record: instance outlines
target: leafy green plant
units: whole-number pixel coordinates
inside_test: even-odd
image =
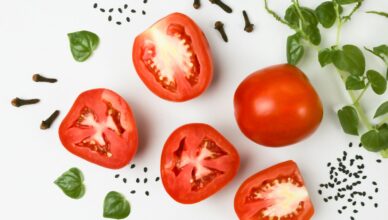
[[[298,0],[291,0],[291,4],[287,9],[283,18],[269,8],[268,0],[264,0],[266,11],[270,14],[278,21],[292,29],[295,33],[288,37],[286,49],[288,64],[297,65],[303,58],[305,51],[308,47],[316,50],[318,54],[318,60],[321,66],[333,65],[337,71],[339,77],[343,82],[346,90],[353,103],[348,104],[337,112],[338,118],[344,132],[351,135],[360,135],[362,143],[365,149],[375,152],[379,152],[384,157],[388,157],[388,101],[380,105],[377,109],[374,118],[382,118],[379,123],[373,124],[366,114],[363,108],[360,104],[360,101],[367,90],[371,88],[376,95],[384,95],[387,89],[388,70],[384,75],[375,70],[367,70],[366,67],[365,55],[361,49],[355,45],[345,45],[341,46],[340,41],[341,32],[343,25],[350,21],[355,12],[361,7],[364,0],[330,0],[322,2],[314,9],[302,6]],[[331,47],[325,48],[320,48],[322,28],[326,29],[334,27],[336,23],[337,30],[336,41]],[[388,45],[381,45],[372,49],[365,48],[365,50],[380,58],[388,68]],[[386,12],[368,11],[370,13],[388,17]],[[344,14],[345,9],[349,9],[349,14]]]
[[[73,56],[73,58],[77,61],[82,62],[88,59],[92,54],[94,50],[98,47],[99,43],[99,37],[94,33],[87,31],[83,30],[85,31],[80,31],[67,34],[69,39],[71,52]]]
[[[82,172],[77,168],[71,168],[56,179],[54,183],[69,197],[74,199],[78,199],[82,198],[85,193],[85,187],[83,183],[84,180]]]
[[[117,192],[113,191],[110,191],[106,196],[104,200],[104,204],[103,215],[106,218],[119,219],[123,219],[129,216],[130,212],[130,205],[129,203],[123,195]]]

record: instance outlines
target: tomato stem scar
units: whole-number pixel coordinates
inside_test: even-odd
[[[230,7],[220,0],[209,0],[212,4],[216,4],[217,5],[226,12],[228,13],[232,13],[232,9]]]
[[[52,78],[48,78],[43,76],[39,74],[34,74],[32,77],[33,81],[38,82],[44,82],[53,83],[57,82],[57,79]]]
[[[12,106],[19,107],[25,105],[35,104],[39,102],[41,100],[39,99],[21,99],[17,97],[15,98],[11,101]]]
[[[45,130],[51,127],[52,124],[59,115],[60,111],[58,110],[54,111],[46,120],[42,121],[42,122],[40,126],[41,129],[44,130]]]
[[[223,40],[226,42],[228,42],[228,38],[225,32],[224,28],[224,24],[220,21],[216,21],[215,25],[215,29],[219,31],[221,35]]]
[[[245,25],[244,30],[249,33],[253,31],[253,26],[254,26],[250,21],[246,11],[244,9],[243,11],[243,18],[244,16]]]
[[[194,0],[193,7],[196,9],[200,8],[201,4],[200,5],[200,0]]]

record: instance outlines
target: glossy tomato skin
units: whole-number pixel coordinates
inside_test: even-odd
[[[234,203],[234,209],[240,220],[258,220],[269,219],[267,215],[263,217],[261,211],[267,208],[271,205],[271,200],[264,199],[255,201],[249,201],[251,197],[250,196],[257,188],[269,184],[273,187],[273,181],[277,180],[282,179],[283,183],[285,182],[285,179],[292,178],[293,183],[297,183],[299,187],[305,187],[303,178],[300,173],[299,169],[296,163],[290,160],[275,165],[259,172],[253,175],[244,181],[241,185],[236,193]],[[303,200],[302,209],[296,214],[291,218],[285,218],[292,220],[309,220],[314,214],[314,209],[313,205],[311,201],[308,196]],[[283,192],[283,196],[290,193]]]
[[[213,77],[213,63],[210,48],[207,40],[201,29],[192,19],[185,15],[180,13],[172,13],[158,21],[141,34],[136,37],[133,46],[132,58],[136,70],[143,83],[156,95],[166,100],[177,102],[183,102],[194,98],[200,95],[207,89]]]
[[[162,152],[161,161],[161,176],[164,187],[169,195],[175,200],[180,203],[187,204],[191,204],[199,202],[209,197],[217,192],[231,181],[238,171],[240,160],[238,153],[231,143],[216,130],[207,124],[195,123],[185,125],[178,128],[170,135],[165,144]]]
[[[116,93],[107,89],[93,89],[81,93],[77,98],[68,113],[63,120],[59,128],[59,137],[64,147],[73,154],[82,158],[88,161],[107,168],[118,169],[126,166],[135,154],[138,146],[138,134],[134,117],[130,107],[124,99]]]
[[[264,146],[277,147],[293,144],[307,137],[317,129],[323,117],[323,108],[319,97],[307,78],[303,72],[296,67],[288,64],[283,64],[269,67],[258,71],[250,75],[240,84],[235,93],[234,100],[235,116],[240,129],[245,135],[253,141]]]

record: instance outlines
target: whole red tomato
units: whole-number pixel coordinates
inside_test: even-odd
[[[249,76],[240,84],[235,93],[234,100],[235,116],[238,124],[242,132],[249,138],[255,142],[262,145],[274,147],[289,145],[297,142],[307,137],[315,131],[321,122],[323,115],[323,110],[321,102],[316,92],[303,72],[296,67],[288,64],[282,64],[269,67],[255,72]]]

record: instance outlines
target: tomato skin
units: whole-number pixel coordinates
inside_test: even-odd
[[[255,213],[268,205],[265,201],[261,203],[259,202],[257,203],[247,204],[246,200],[247,196],[251,191],[255,187],[259,186],[263,184],[267,181],[276,179],[280,177],[287,177],[292,176],[300,183],[304,186],[304,182],[297,165],[294,161],[290,160],[275,165],[271,167],[265,169],[251,176],[243,182],[237,191],[235,196],[234,203],[234,209],[240,220],[262,220],[262,218],[253,217]],[[314,214],[314,208],[309,198],[304,201],[303,208],[303,212],[299,213],[298,215],[293,217],[292,220],[309,220]]]
[[[316,92],[303,72],[296,67],[288,64],[272,66],[258,71],[250,75],[240,84],[235,93],[234,100],[235,116],[240,129],[245,135],[253,141],[264,146],[277,147],[289,145],[298,142],[312,134],[318,128],[323,116],[323,108],[320,100]]]
[[[133,45],[132,58],[136,71],[141,79],[148,89],[156,95],[163,99],[176,102],[183,102],[199,96],[207,89],[213,77],[213,63],[210,48],[207,40],[204,34],[200,28],[192,19],[185,15],[180,13],[173,13],[159,20],[145,31],[136,37]],[[160,30],[165,34],[167,27],[172,24],[177,24],[182,26],[191,39],[191,47],[197,58],[200,68],[198,81],[195,86],[190,86],[181,73],[175,73],[175,78],[178,88],[176,92],[172,92],[162,87],[152,74],[146,64],[142,59],[142,52],[144,46],[147,41],[152,40],[152,33],[156,30]]]
[[[135,154],[138,146],[138,134],[135,120],[130,107],[124,99],[116,93],[107,89],[93,89],[81,93],[77,98],[68,113],[63,120],[59,128],[59,137],[64,147],[73,154],[95,164],[112,169],[118,169],[123,167],[128,164]],[[106,129],[103,130],[104,140],[109,143],[109,150],[112,155],[108,157],[86,147],[77,146],[86,138],[92,136],[96,133],[95,127],[91,126],[82,129],[76,126],[77,121],[82,113],[85,107],[92,111],[98,124],[107,119],[106,118],[107,110],[110,110],[106,103],[110,103],[111,107],[119,112],[119,123],[123,130],[120,136],[112,130]]]
[[[191,204],[199,202],[211,196],[220,190],[234,178],[239,168],[240,159],[238,153],[231,143],[216,130],[207,124],[195,123],[193,124],[186,124],[176,129],[168,138],[164,146],[161,157],[161,178],[166,192],[176,201],[183,204]],[[212,140],[218,146],[227,154],[212,160],[214,159],[198,161],[204,166],[216,169],[225,173],[215,178],[209,183],[201,189],[196,191],[192,189],[191,181],[190,183],[193,168],[190,164],[182,168],[180,173],[176,176],[171,166],[175,162],[174,158],[177,150],[183,138],[188,147],[189,148],[184,150],[187,151],[189,156],[198,155],[196,148],[201,143],[204,138]]]

